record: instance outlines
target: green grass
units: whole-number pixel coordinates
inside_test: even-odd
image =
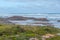
[[[35,37],[39,39],[40,40],[41,40],[41,36],[49,33],[52,34],[60,33],[60,29],[58,28],[46,26],[30,26],[24,25],[26,26],[20,25],[13,25],[7,24],[9,25],[5,24],[0,24],[0,40],[29,40],[29,38]],[[60,36],[56,36],[56,37],[48,39],[46,40],[59,40],[60,38]]]

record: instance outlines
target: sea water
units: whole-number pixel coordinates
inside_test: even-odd
[[[4,16],[20,16],[29,17],[42,18],[46,18],[51,21],[48,22],[51,23],[56,27],[60,27],[60,22],[57,21],[60,20],[60,13],[10,13]],[[37,22],[32,20],[20,21],[15,21],[15,20],[11,22],[19,24],[25,24],[23,25],[27,24],[30,24],[35,22]],[[39,24],[38,23],[38,25],[39,25]]]

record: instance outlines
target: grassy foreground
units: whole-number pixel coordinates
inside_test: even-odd
[[[34,37],[40,39],[38,40],[42,40],[41,37],[42,35],[49,34],[54,34],[55,35],[56,33],[60,33],[60,29],[58,28],[46,26],[30,26],[24,25],[26,26],[20,25],[12,25],[8,24],[10,25],[4,24],[0,24],[0,40],[30,40],[28,39],[33,37],[34,39]],[[49,40],[60,40],[60,36],[56,36],[52,38],[46,39]]]

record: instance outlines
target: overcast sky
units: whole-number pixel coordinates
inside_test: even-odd
[[[60,0],[0,0],[0,13],[60,13]]]

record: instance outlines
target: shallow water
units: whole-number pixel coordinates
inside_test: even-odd
[[[54,21],[36,21],[30,20],[22,21],[18,21],[12,20],[14,21],[10,20],[10,22],[17,24],[26,25],[34,25],[38,26],[36,25],[42,26],[46,26],[44,25],[46,24],[41,24],[42,23],[48,23],[46,25],[53,25],[56,27],[60,28],[60,22]],[[37,23],[38,23],[38,24],[34,24]],[[39,24],[39,23],[40,23],[40,24]]]

